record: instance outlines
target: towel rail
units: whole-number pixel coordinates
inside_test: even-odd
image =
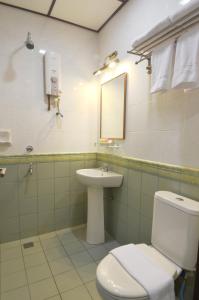
[[[181,35],[184,32],[198,24],[199,24],[199,9],[198,9],[193,12],[189,14],[185,17],[179,20],[174,24],[161,31],[157,34],[152,36],[152,37],[141,43],[132,49],[126,52],[140,57],[141,58],[139,60],[134,63],[138,64],[144,60],[148,60],[148,64],[147,68],[149,75],[151,72],[151,62],[150,57],[151,59],[152,50],[159,45],[167,41],[168,40],[173,39],[177,40]]]

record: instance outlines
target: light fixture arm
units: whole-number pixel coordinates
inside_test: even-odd
[[[119,52],[115,51],[113,52],[107,56],[106,55],[105,60],[103,66],[96,70],[93,74],[95,76],[99,75],[105,70],[113,63],[119,63],[118,53]]]

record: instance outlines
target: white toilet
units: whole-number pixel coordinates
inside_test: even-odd
[[[195,270],[197,258],[199,235],[199,202],[197,202],[170,192],[165,191],[155,192],[154,203],[152,235],[152,245],[140,244],[135,246],[147,255],[158,264],[175,279],[178,277],[182,270],[187,270],[191,271]],[[127,272],[120,264],[112,254],[108,254],[99,264],[97,270],[97,287],[104,300],[114,300],[118,299],[122,300],[145,300],[150,298],[144,288],[132,277]]]

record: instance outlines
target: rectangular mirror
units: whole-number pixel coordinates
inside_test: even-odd
[[[107,138],[121,140],[125,139],[125,120],[126,100],[127,78],[127,73],[124,73],[108,81],[101,85],[101,99],[100,132],[100,138],[103,139]]]

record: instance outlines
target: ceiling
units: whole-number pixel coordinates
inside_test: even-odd
[[[41,0],[2,0],[0,4],[10,6],[27,11],[47,16],[51,18],[55,19],[94,31],[99,32],[107,23],[129,0]]]

